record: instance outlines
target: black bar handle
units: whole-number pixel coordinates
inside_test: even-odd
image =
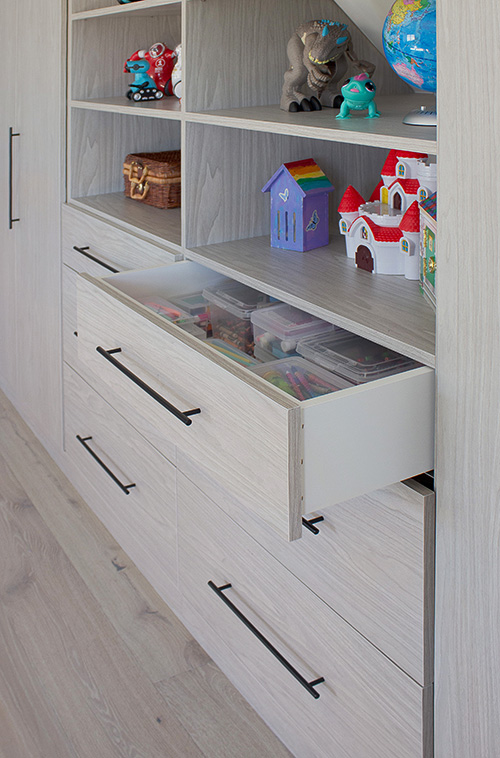
[[[214,582],[209,581],[208,585],[218,596],[242,622],[277,659],[296,680],[317,700],[321,695],[313,688],[326,680],[322,677],[309,682],[292,666],[292,665],[262,634],[230,600],[224,595],[224,591],[232,587],[230,583],[217,587]]]
[[[191,425],[192,421],[189,416],[201,413],[201,409],[198,408],[185,411],[181,411],[174,406],[150,387],[115,358],[113,354],[121,351],[121,347],[110,350],[106,350],[100,346],[96,346],[96,351],[106,359],[145,392],[187,426]]]
[[[310,519],[306,519],[302,516],[302,525],[312,532],[312,533],[316,535],[320,534],[320,530],[314,524],[324,521],[324,516],[320,516]]]
[[[87,451],[105,471],[110,477],[119,487],[125,494],[129,495],[129,490],[136,486],[134,483],[126,485],[123,484],[107,466],[97,455],[91,448],[87,443],[87,442],[93,438],[90,436],[84,438],[79,435],[76,435],[76,439],[80,442]]]
[[[113,273],[119,273],[119,270],[114,268],[108,264],[102,261],[88,252],[89,248],[88,246],[83,247],[73,246],[73,249],[101,266],[106,269]]]
[[[9,194],[9,229],[12,229],[15,222],[19,222],[20,218],[13,218],[13,139],[20,136],[20,133],[15,133],[12,127],[9,127]]]

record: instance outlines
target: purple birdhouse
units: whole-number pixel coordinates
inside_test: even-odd
[[[262,189],[262,192],[271,192],[271,247],[300,251],[306,251],[326,245],[329,240],[328,195],[334,188],[322,170],[312,158],[283,164]]]

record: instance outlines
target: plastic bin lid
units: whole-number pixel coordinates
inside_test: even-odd
[[[209,302],[214,304],[240,318],[249,320],[253,311],[261,305],[268,302],[268,296],[256,290],[236,281],[229,281],[204,289],[203,295]]]
[[[397,373],[419,365],[411,359],[367,339],[351,333],[334,331],[300,340],[297,346],[297,351],[303,356],[332,371],[359,383],[376,379],[393,373]]]
[[[251,315],[251,319],[253,324],[276,336],[281,339],[292,338],[297,339],[335,328],[332,324],[285,303],[281,303],[267,308],[254,311]]]

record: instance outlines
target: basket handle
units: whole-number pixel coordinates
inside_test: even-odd
[[[143,183],[135,181],[131,181],[130,196],[132,199],[143,200],[145,199],[149,191],[150,186],[148,181]]]
[[[132,161],[129,168],[129,180],[134,184],[141,184],[147,176],[149,172],[149,167],[137,162],[138,161]],[[139,178],[139,169],[142,169],[141,175]]]

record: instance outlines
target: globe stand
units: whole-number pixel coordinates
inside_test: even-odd
[[[403,123],[408,125],[425,126],[437,126],[437,111],[428,106],[423,105],[418,108],[412,110],[403,118]]]

